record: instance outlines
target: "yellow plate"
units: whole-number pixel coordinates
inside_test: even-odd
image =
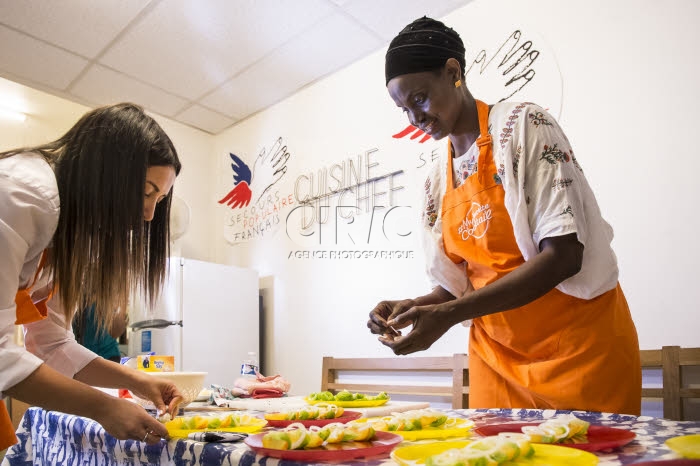
[[[598,462],[598,458],[591,453],[576,449],[559,446],[539,444],[532,444],[535,454],[532,458],[521,459],[511,462],[502,463],[501,466],[516,465],[548,466],[555,465],[582,466],[595,466]],[[407,466],[423,465],[427,457],[441,453],[449,449],[466,447],[471,441],[438,442],[397,448],[391,454],[391,458],[402,465]]]
[[[469,431],[474,427],[474,422],[470,420],[458,418],[448,418],[447,422],[454,422],[454,424],[446,428],[425,428],[420,430],[406,431],[390,431],[390,433],[398,434],[406,440],[411,441],[427,439],[443,439],[453,437],[465,437],[469,435]],[[353,420],[352,423],[360,423],[379,419],[381,418],[374,418],[364,419]]]
[[[166,427],[170,436],[174,438],[186,438],[190,433],[211,431],[222,432],[256,433],[262,430],[267,424],[266,420],[256,418],[252,424],[233,427],[221,428],[187,429],[177,429],[169,427],[166,422]]]
[[[700,459],[700,434],[693,434],[684,436],[676,437],[668,439],[665,443],[669,448],[683,457],[690,459]]]
[[[305,397],[304,401],[309,404],[313,405],[317,404],[322,403],[332,404],[337,406],[350,408],[355,407],[374,407],[383,405],[387,403],[390,399],[372,400],[355,400],[351,401],[323,400],[311,400]]]

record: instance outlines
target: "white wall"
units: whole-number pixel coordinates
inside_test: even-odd
[[[176,251],[183,256],[202,260],[215,261],[211,242],[207,240],[211,235],[214,189],[209,181],[214,169],[215,160],[212,155],[213,139],[211,135],[158,115],[153,115],[171,138],[178,152],[183,168],[175,184],[174,194],[186,200],[191,209],[191,224],[188,232],[175,246]],[[65,133],[89,108],[43,92],[0,78],[0,100],[9,107],[26,111],[27,119],[23,122],[0,119],[0,150],[42,144],[56,139]]]
[[[700,3],[693,0],[641,1],[477,0],[443,19],[468,43],[468,55],[483,47],[491,52],[516,28],[541,51],[533,84],[512,100],[532,100],[549,108],[560,120],[595,191],[604,215],[617,231],[614,245],[619,257],[622,282],[638,328],[642,349],[672,344],[699,346],[697,306],[700,290],[695,283],[700,252],[695,237],[699,222],[693,213],[700,189],[691,179],[698,168],[697,149],[691,143],[700,96],[695,77],[700,69],[695,48],[700,35],[693,21],[700,16]],[[271,236],[233,246],[223,239],[224,224],[232,213],[227,207],[218,206],[215,218],[215,257],[254,268],[267,277],[265,294],[275,298],[267,304],[267,371],[289,376],[296,394],[319,389],[322,355],[378,356],[391,354],[365,328],[366,316],[379,299],[413,297],[428,290],[417,245],[410,240],[401,246],[417,252],[412,260],[340,260],[288,258],[291,251],[331,251],[334,246],[293,242],[282,228]],[[383,84],[383,49],[216,137],[215,151],[219,160],[217,182],[222,195],[233,187],[227,154],[234,152],[252,166],[257,153],[281,135],[291,155],[286,175],[275,187],[282,194],[293,193],[296,178],[374,148],[379,173],[404,169],[402,205],[412,205],[423,180],[419,155],[445,146],[431,141],[421,144],[389,137],[407,124],[388,97]],[[476,97],[491,101],[500,98],[492,88],[504,85],[493,66],[482,75],[468,74],[467,83]],[[466,351],[467,331],[456,327],[427,352],[441,354]],[[388,245],[373,243],[366,248],[383,249]]]

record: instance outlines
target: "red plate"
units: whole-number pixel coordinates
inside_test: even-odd
[[[257,434],[249,436],[243,441],[258,454],[271,457],[296,461],[312,462],[317,461],[343,461],[355,458],[374,456],[390,452],[394,447],[403,441],[402,437],[392,433],[377,431],[374,440],[367,442],[343,442],[336,444],[330,444],[323,447],[305,450],[282,450],[263,448],[262,443],[263,434]]]
[[[670,459],[668,460],[652,460],[635,463],[633,465],[640,466],[696,466],[700,465],[700,460],[686,459]]]
[[[559,443],[553,445],[569,447],[591,452],[622,446],[627,444],[634,440],[636,433],[622,429],[599,425],[590,425],[587,433],[588,442],[575,444]],[[496,435],[501,432],[516,432],[521,433],[522,426],[536,426],[541,423],[509,423],[507,424],[501,424],[487,425],[479,427],[474,430],[478,435],[485,436],[489,436]]]
[[[275,427],[286,427],[294,423],[300,423],[306,427],[315,426],[324,426],[331,423],[346,423],[352,420],[359,419],[362,415],[362,413],[354,411],[344,411],[343,415],[337,418],[329,419],[298,420],[267,420],[268,426]]]

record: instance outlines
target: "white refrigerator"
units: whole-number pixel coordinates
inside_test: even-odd
[[[212,383],[230,387],[240,374],[241,365],[251,351],[260,354],[260,314],[258,273],[252,270],[172,256],[169,260],[169,271],[163,291],[155,306],[151,310],[142,297],[134,296],[129,314],[129,357],[152,352],[158,355],[175,355],[175,369],[179,371],[204,371],[209,373],[203,385],[207,387]]]

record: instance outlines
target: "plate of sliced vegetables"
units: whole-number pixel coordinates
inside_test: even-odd
[[[313,426],[308,429],[300,424],[293,424],[284,429],[250,436],[243,441],[258,454],[271,457],[296,461],[310,462],[325,461],[345,461],[356,458],[374,456],[388,453],[403,440],[401,436],[386,432],[375,432],[370,426],[354,427],[336,423],[321,427]]]
[[[165,422],[165,426],[170,436],[176,438],[186,438],[189,434],[194,432],[217,431],[251,433],[258,432],[267,425],[267,421],[250,415],[234,413],[225,415],[213,416],[214,415],[200,416],[178,417],[170,421]]]
[[[372,395],[360,393],[352,393],[344,389],[335,395],[329,391],[312,393],[304,399],[308,404],[313,405],[320,403],[326,403],[348,408],[357,407],[373,407],[380,406],[387,403],[391,398],[384,391],[376,395]]]
[[[520,446],[513,447],[514,442],[509,442],[498,437],[489,437],[473,441],[445,441],[400,447],[391,452],[391,458],[401,465],[406,466],[426,465],[431,466],[451,466],[459,464],[497,464],[541,466],[549,466],[557,464],[572,466],[595,466],[598,462],[598,458],[591,453],[580,450],[571,449],[553,445],[533,444],[529,446],[521,443]]]
[[[317,426],[322,426],[333,423],[346,423],[360,418],[363,414],[356,411],[344,410],[344,408],[331,405],[326,406],[322,405],[319,405],[306,408],[281,412],[266,413],[264,416],[270,427],[286,427],[294,423],[301,423],[304,427]]]
[[[634,432],[623,429],[600,425],[589,425],[586,434],[558,440],[545,436],[545,438],[535,435],[529,434],[530,438],[533,443],[545,443],[578,449],[591,452],[623,446],[633,441],[636,436]],[[528,428],[541,426],[544,424],[530,423],[508,423],[504,424],[495,424],[482,426],[475,429],[474,432],[483,436],[490,436],[499,434],[503,432],[518,433],[522,433],[533,432]]]
[[[474,426],[474,422],[468,419],[458,418],[451,418],[441,412],[429,409],[407,411],[402,413],[395,413],[391,416],[377,417],[353,421],[349,424],[369,423],[376,431],[387,431],[395,433],[410,441],[426,439],[441,439],[453,437],[465,437],[470,435],[470,431]]]

